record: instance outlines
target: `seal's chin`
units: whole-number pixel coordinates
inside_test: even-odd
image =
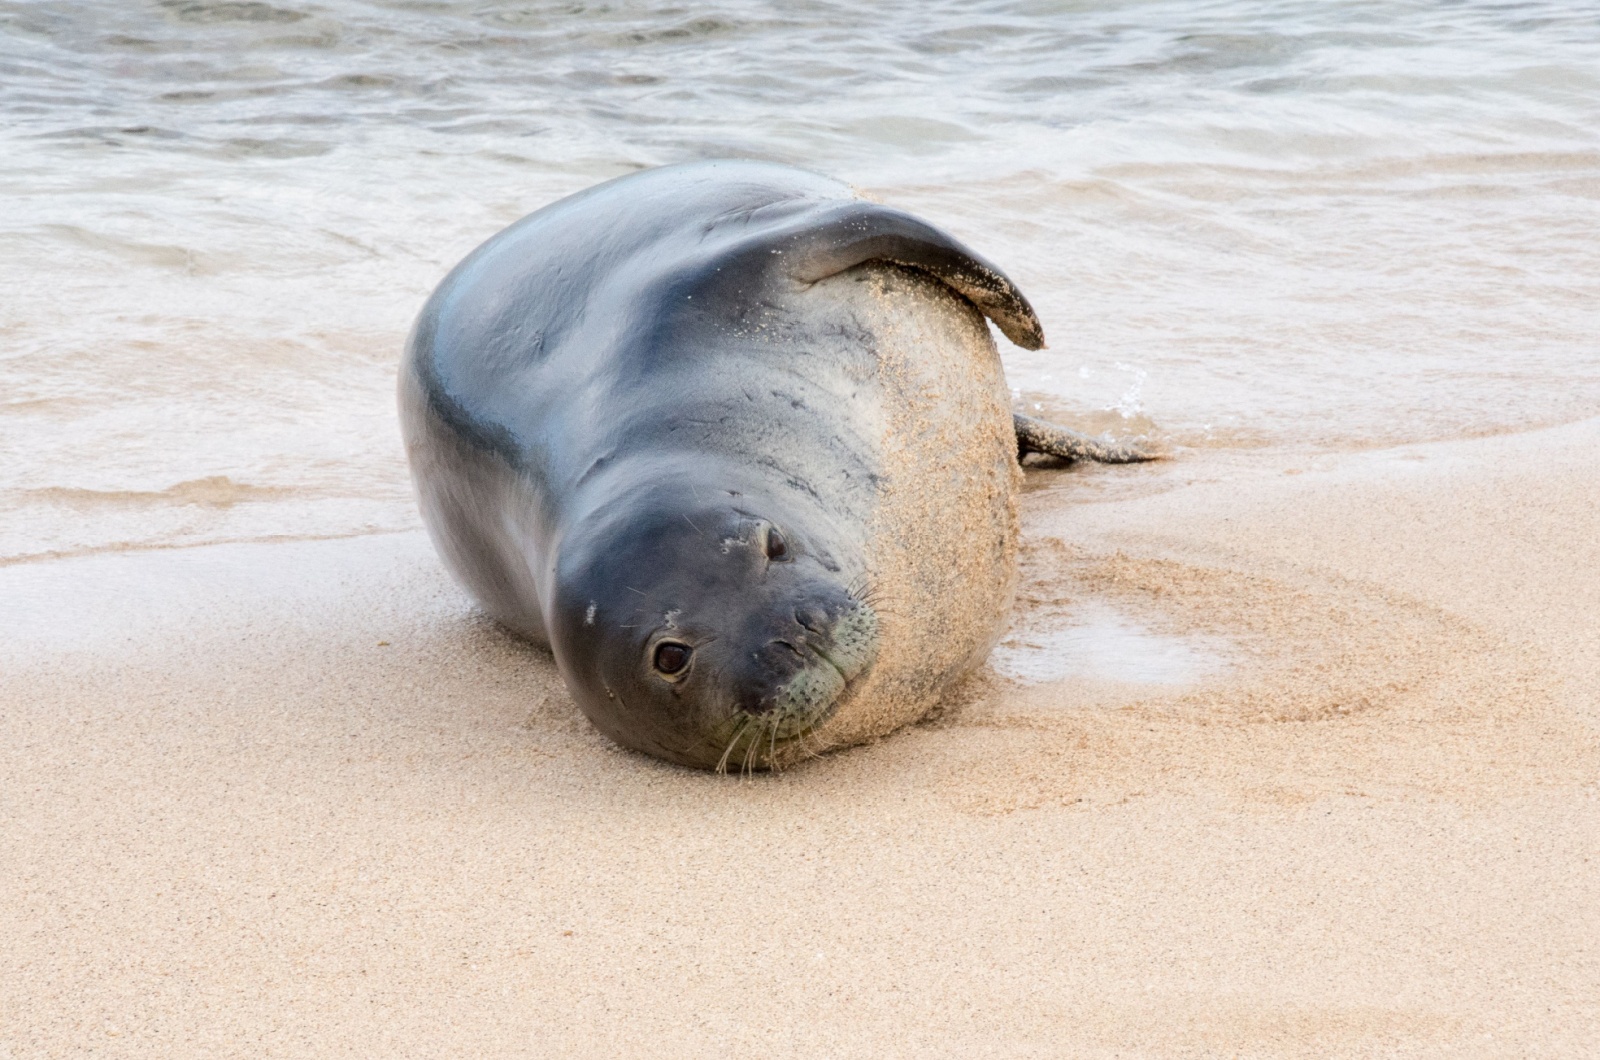
[[[871,608],[861,604],[835,622],[824,644],[807,643],[808,662],[786,682],[763,710],[755,711],[738,710],[724,726],[725,747],[715,769],[722,773],[735,766],[741,770],[770,768],[780,751],[801,740],[830,720],[845,700],[856,678],[866,671],[878,652],[878,618]]]

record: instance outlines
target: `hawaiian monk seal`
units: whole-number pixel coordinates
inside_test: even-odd
[[[711,162],[661,168],[619,178],[545,207],[495,236],[455,267],[426,303],[409,341],[400,381],[401,420],[424,521],[447,567],[497,622],[551,649],[569,691],[596,727],[624,746],[691,766],[763,768],[873,737],[922,716],[984,659],[1001,631],[1015,584],[1019,447],[1101,459],[1141,458],[1009,413],[1009,393],[985,315],[1020,347],[1041,348],[1044,334],[1031,305],[1001,271],[943,232],[903,212],[857,199],[845,184],[787,167],[749,162]]]

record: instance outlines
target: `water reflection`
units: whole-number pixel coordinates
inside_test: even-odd
[[[1059,624],[1040,627],[1025,626],[1004,639],[989,657],[992,667],[1003,676],[1030,684],[1074,679],[1165,686],[1191,685],[1227,670],[1228,643],[1216,636],[1180,635],[1157,632],[1121,611],[1098,601],[1086,600],[1075,603],[1068,617],[1054,616]]]

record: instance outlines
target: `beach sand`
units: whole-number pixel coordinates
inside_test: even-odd
[[[1159,466],[1030,472],[1024,507],[1025,576],[1015,633],[959,705],[877,743],[752,779],[693,773],[614,749],[568,701],[549,659],[477,618],[418,532],[101,554],[0,567],[0,823],[0,1057],[687,1056],[728,1049],[774,1056],[1594,1056],[1600,1039],[1600,419],[1521,434],[1357,452],[1187,451]]]

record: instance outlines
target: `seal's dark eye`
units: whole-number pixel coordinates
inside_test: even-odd
[[[688,646],[674,642],[662,642],[655,650],[653,663],[656,670],[665,675],[675,675],[680,673],[687,667],[692,651]]]
[[[789,548],[785,539],[776,528],[769,528],[766,537],[766,554],[769,560],[782,560],[788,557]]]

